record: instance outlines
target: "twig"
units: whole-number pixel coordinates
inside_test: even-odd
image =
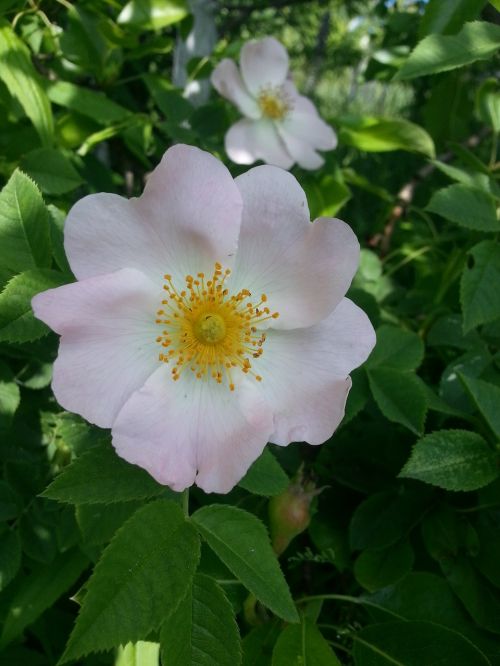
[[[404,216],[413,200],[417,186],[434,172],[436,168],[435,163],[429,163],[420,168],[412,178],[399,191],[396,196],[396,201],[391,211],[383,232],[372,237],[369,242],[370,247],[380,247],[380,256],[384,256],[388,253],[395,228],[400,219]],[[466,148],[475,148],[482,140],[490,132],[489,128],[483,128],[481,131],[468,137],[461,145]],[[436,161],[447,163],[455,156],[454,151],[450,150],[437,156]]]

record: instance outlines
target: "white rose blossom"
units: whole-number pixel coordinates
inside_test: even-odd
[[[232,59],[223,59],[213,71],[211,81],[216,90],[235,105],[245,117],[230,128],[225,137],[225,149],[231,160],[239,164],[253,164],[257,159],[288,170],[296,163],[304,169],[314,170],[324,165],[324,159],[317,151],[333,150],[337,144],[335,132],[319,115],[313,103],[306,97],[299,94],[289,75],[289,61],[287,52],[283,45],[270,36],[263,39],[248,42],[242,47],[240,55],[240,70]]]

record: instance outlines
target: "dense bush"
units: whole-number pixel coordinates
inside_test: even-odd
[[[106,664],[148,666],[165,665],[304,666],[401,664],[405,666],[500,664],[500,251],[498,134],[500,127],[498,0],[292,1],[185,2],[181,0],[46,2],[3,0],[0,31],[0,343],[0,563],[1,666],[53,666],[60,658],[87,666]],[[49,388],[59,339],[31,313],[31,298],[40,291],[74,281],[62,247],[64,216],[73,203],[88,193],[109,192],[136,197],[167,147],[179,142],[195,145],[223,159],[234,176],[248,169],[228,162],[223,136],[239,113],[209,87],[209,76],[222,57],[236,58],[246,39],[274,35],[288,48],[295,80],[337,132],[339,144],[319,171],[292,170],[307,193],[312,217],[338,216],[350,223],[362,245],[360,268],[347,295],[370,315],[378,342],[366,364],[354,372],[343,424],[323,446],[270,447],[229,495],[207,495],[195,487],[188,498],[158,485],[146,472],[116,457],[108,433],[61,409]],[[269,527],[279,566],[263,524]]]

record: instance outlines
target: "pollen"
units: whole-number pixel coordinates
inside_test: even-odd
[[[258,98],[259,105],[264,116],[273,120],[283,120],[289,113],[292,109],[292,102],[290,98],[284,90],[282,86],[277,86],[273,87],[268,87],[261,89]]]
[[[156,314],[156,323],[162,328],[155,341],[160,345],[159,361],[171,365],[171,377],[176,382],[184,371],[192,372],[197,379],[214,381],[227,386],[230,391],[235,391],[235,374],[241,372],[252,377],[259,383],[263,377],[253,371],[252,363],[262,355],[267,333],[258,327],[265,321],[278,318],[279,312],[271,312],[266,294],[261,294],[255,303],[250,290],[244,289],[232,294],[227,284],[231,271],[216,261],[212,276],[206,279],[204,272],[186,276],[181,290],[175,286],[171,275],[165,274],[163,288],[165,295]]]

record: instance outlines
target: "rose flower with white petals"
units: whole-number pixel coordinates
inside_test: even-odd
[[[100,426],[112,429],[113,445],[120,457],[147,470],[159,482],[179,491],[195,483],[207,492],[228,492],[242,477],[269,441],[282,446],[298,440],[321,445],[340,424],[351,383],[349,372],[365,361],[375,343],[374,331],[365,313],[344,296],[358,265],[359,245],[349,226],[337,219],[321,218],[310,224],[305,194],[293,176],[277,167],[259,166],[234,180],[224,165],[211,155],[191,146],[178,145],[170,148],[148,179],[143,195],[129,200],[114,194],[92,194],[79,201],[69,212],[65,226],[65,249],[77,282],[38,294],[33,300],[34,314],[62,336],[54,368],[52,388],[61,406]]]
[[[321,167],[325,161],[317,150],[326,151],[336,148],[337,139],[333,129],[321,119],[313,103],[307,98],[299,94],[289,75],[289,61],[286,49],[275,38],[267,37],[263,39],[248,42],[242,47],[240,57],[240,71],[232,59],[223,59],[213,71],[211,79],[213,85],[220,94],[235,104],[245,117],[230,128],[225,137],[226,152],[232,161],[239,164],[251,164],[259,159],[267,163],[289,169],[296,163],[303,168],[311,170]]]

